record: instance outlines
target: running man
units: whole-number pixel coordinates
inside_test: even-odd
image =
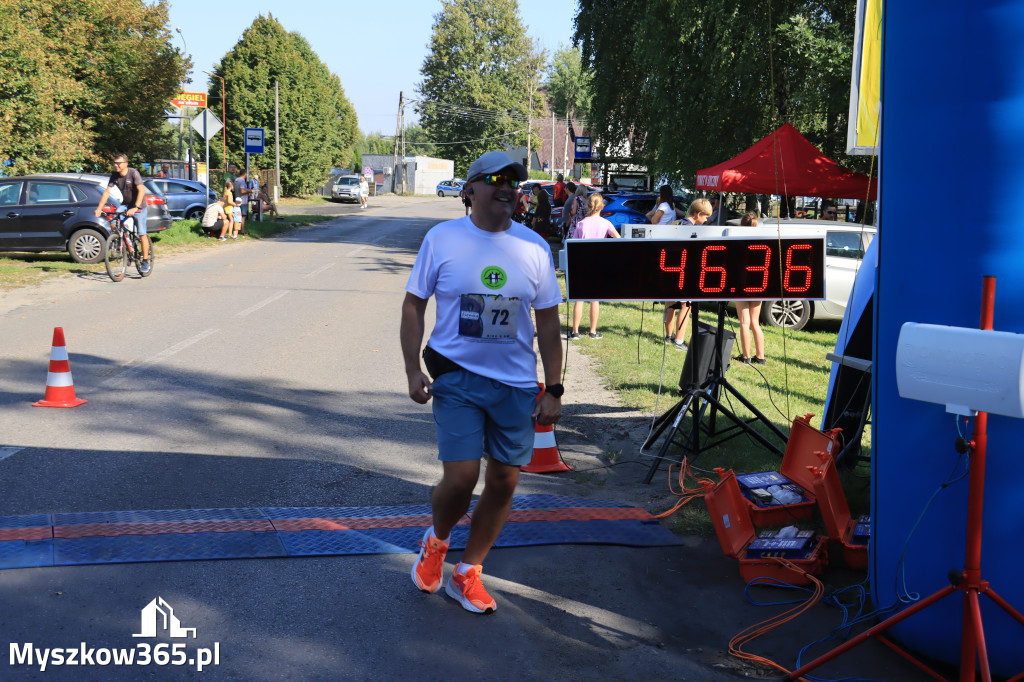
[[[412,568],[412,581],[422,591],[432,593],[440,590],[451,531],[468,510],[480,473],[480,459],[487,454],[484,488],[473,511],[466,549],[446,584],[446,593],[472,613],[492,613],[497,605],[482,584],[482,565],[508,517],[521,466],[532,459],[536,423],[553,424],[561,417],[561,345],[558,306],[562,301],[549,245],[532,230],[511,220],[518,183],[528,178],[526,169],[501,151],[485,153],[470,166],[465,192],[473,204],[470,215],[435,225],[425,236],[407,285],[402,311],[400,335],[410,398],[423,405],[432,398],[443,477],[432,496],[432,525],[423,536],[420,555]],[[435,296],[436,322],[422,356],[433,381],[422,371],[419,356],[424,334],[424,316],[429,297]],[[538,401],[537,369],[531,308],[536,314],[537,338],[547,388]]]

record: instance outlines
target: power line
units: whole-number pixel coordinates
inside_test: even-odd
[[[468,105],[447,103],[430,100],[408,100],[408,103],[418,103],[421,109],[433,107],[444,113],[482,122],[492,122],[511,119],[516,121],[527,122],[531,120],[550,120],[550,117],[532,117],[515,111],[488,109]],[[586,126],[590,122],[586,119],[581,117],[570,119],[555,115],[555,121],[565,124],[576,123],[582,126]]]

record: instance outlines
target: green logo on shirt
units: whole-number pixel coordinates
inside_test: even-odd
[[[481,278],[483,284],[490,289],[500,289],[507,283],[507,276],[504,270],[496,266],[489,266],[482,271]]]

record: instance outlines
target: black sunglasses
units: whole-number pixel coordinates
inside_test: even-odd
[[[494,186],[506,183],[513,189],[518,188],[520,181],[513,177],[508,175],[499,173],[500,174],[491,174],[480,176],[475,180],[479,181],[482,180],[485,184]]]

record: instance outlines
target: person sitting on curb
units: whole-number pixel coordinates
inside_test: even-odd
[[[619,234],[610,221],[600,216],[600,212],[605,204],[603,197],[600,193],[596,192],[588,196],[586,208],[586,217],[578,222],[575,229],[569,238],[580,239],[621,238]],[[599,339],[603,336],[597,330],[600,302],[591,300],[589,317],[590,325],[589,337],[593,339]],[[582,317],[584,301],[575,301],[573,311],[572,330],[568,338],[574,340],[580,337],[578,330]]]
[[[219,241],[225,241],[225,233],[228,228],[229,223],[229,219],[224,209],[224,198],[222,197],[215,202],[209,205],[205,211],[201,221],[201,228],[211,237],[217,232]]]

